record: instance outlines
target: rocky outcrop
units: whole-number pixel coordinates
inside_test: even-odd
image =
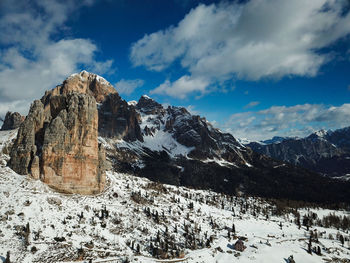
[[[27,117],[20,127],[15,141],[10,154],[11,158],[9,164],[12,169],[20,174],[30,174],[35,178],[39,179],[56,189],[63,192],[85,194],[95,194],[101,192],[104,188],[105,182],[104,163],[105,155],[103,150],[98,143],[98,112],[95,97],[85,90],[79,90],[82,86],[77,87],[73,86],[69,89],[63,84],[60,89],[56,87],[52,92],[47,92],[41,100],[34,101]]]
[[[24,121],[20,126],[18,132],[17,137],[10,153],[11,158],[9,162],[9,166],[15,171],[20,174],[26,174],[30,173],[31,166],[34,158],[36,155],[38,147],[36,143],[41,141],[43,136],[43,129],[45,117],[44,116],[44,111],[42,103],[38,99],[32,103],[28,115]]]
[[[137,109],[143,113],[148,114],[156,114],[163,113],[164,111],[164,109],[162,105],[157,102],[146,95],[141,96],[141,97],[136,105]]]
[[[11,111],[7,112],[1,128],[1,130],[8,130],[17,129],[24,120],[24,116],[17,112],[9,112]]]

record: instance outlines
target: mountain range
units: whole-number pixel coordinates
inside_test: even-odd
[[[110,83],[96,74],[83,71],[72,75],[51,91],[47,91],[41,99],[34,101],[26,118],[20,126],[10,154],[9,166],[18,173],[31,175],[59,191],[88,194],[101,192],[105,186],[104,169],[132,174],[159,182],[202,189],[208,189],[227,194],[245,194],[258,196],[329,203],[350,201],[349,182],[342,182],[322,176],[315,172],[261,154],[242,144],[229,133],[223,133],[202,117],[190,114],[185,108],[172,106],[165,107],[146,95],[142,96],[138,102],[133,101],[129,103],[122,99]],[[334,138],[339,138],[339,144],[347,146],[347,141],[341,142],[341,134],[334,133]]]
[[[322,130],[315,132],[304,138],[292,138],[274,137],[273,139],[260,142],[250,142],[245,145],[257,152],[271,157],[275,159],[290,163],[294,165],[303,167],[316,172],[322,175],[330,177],[348,180],[350,175],[350,127],[345,127],[347,128],[338,129],[334,131],[328,131]]]

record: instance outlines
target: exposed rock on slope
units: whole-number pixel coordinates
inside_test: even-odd
[[[17,129],[24,120],[25,117],[20,114],[21,113],[15,112],[9,112],[11,111],[7,112],[1,128],[1,130],[8,130]]]

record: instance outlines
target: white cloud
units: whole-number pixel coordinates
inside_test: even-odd
[[[25,100],[27,106],[29,101],[42,96],[45,90],[51,89],[61,82],[70,74],[85,68],[100,74],[111,72],[113,60],[97,61],[95,57],[98,50],[95,44],[89,39],[59,37],[69,30],[64,25],[72,14],[76,15],[82,6],[92,5],[93,1],[83,1],[71,0],[62,2],[54,0],[16,1],[5,0],[1,2],[0,23],[0,43],[2,47],[0,57],[0,99],[1,105],[24,105],[20,102]],[[17,109],[12,107],[11,110],[20,111],[25,114],[23,107]]]
[[[153,90],[150,91],[150,94],[164,94],[182,99],[184,99],[185,98],[187,94],[198,91],[202,93],[204,93],[206,89],[209,84],[208,80],[204,78],[192,78],[191,76],[185,75],[180,78],[174,82],[172,83],[168,80],[167,80],[162,84]]]
[[[235,136],[239,138],[246,138],[252,140],[259,140],[272,138],[274,136],[305,136],[316,130],[323,129],[337,129],[335,128],[350,126],[350,104],[344,104],[338,107],[332,106],[328,107],[322,104],[304,104],[287,107],[285,106],[274,106],[264,110],[239,113],[231,115],[230,119],[223,125],[223,129],[230,132]]]
[[[15,100],[17,101],[9,102],[1,102],[0,105],[0,118],[4,119],[5,116],[8,111],[14,112],[18,112],[22,114],[22,115],[26,115],[27,113],[28,108],[31,102],[28,100]]]
[[[326,47],[350,33],[350,12],[344,13],[346,1],[322,0],[305,1],[301,0],[290,1],[276,0],[261,0],[242,3],[226,3],[207,5],[200,4],[190,11],[178,25],[147,35],[132,45],[131,49],[130,58],[134,66],[145,66],[148,70],[162,71],[176,61],[180,61],[182,66],[189,73],[174,82],[182,82],[187,79],[205,79],[205,87],[183,89],[178,85],[166,81],[153,92],[181,98],[192,92],[202,92],[219,82],[234,78],[253,80],[257,80],[268,77],[279,78],[292,75],[303,76],[313,76],[317,74],[321,66],[332,58],[329,54],[317,51]]]
[[[245,106],[244,107],[245,109],[252,108],[260,104],[260,102],[258,101],[252,101]]]
[[[121,94],[130,95],[135,89],[144,85],[144,81],[140,79],[130,80],[121,79],[120,81],[115,84],[115,87],[117,91]]]

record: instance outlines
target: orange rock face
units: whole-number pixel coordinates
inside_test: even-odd
[[[44,140],[42,149],[41,178],[47,184],[61,191],[85,194],[92,194],[100,192],[103,190],[105,182],[104,172],[100,164],[104,157],[100,152],[98,141],[98,114],[95,100],[92,96],[74,93],[70,93],[66,96],[62,96],[66,99],[66,109],[62,109],[56,117],[51,122],[45,130]]]
[[[34,177],[41,180],[59,191],[70,193],[89,194],[95,194],[101,192],[105,185],[105,177],[104,166],[105,154],[98,142],[98,113],[96,101],[101,100],[110,93],[116,92],[111,85],[103,80],[96,83],[96,75],[83,72],[70,77],[61,85],[46,93],[42,99],[33,103],[26,119],[20,127],[17,138],[11,151],[10,168],[21,174],[30,174]]]

